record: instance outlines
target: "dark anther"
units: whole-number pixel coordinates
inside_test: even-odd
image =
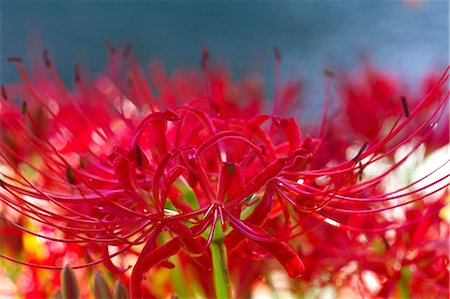
[[[80,156],[79,159],[79,164],[80,168],[84,168],[86,164],[85,160],[84,158]]]
[[[359,170],[358,177],[359,181],[362,181],[363,177],[363,167],[361,162],[358,163]]]
[[[329,69],[325,69],[323,73],[324,73],[324,75],[330,78],[334,78],[336,75],[334,71],[333,73],[333,71]]]
[[[11,56],[7,58],[7,61],[10,62],[18,62],[18,63],[22,62],[22,59],[19,57],[15,56]]]
[[[0,187],[6,190],[7,190],[7,188],[5,183],[1,178],[0,181]]]
[[[386,249],[387,250],[391,249],[390,248],[390,246],[386,238],[383,236],[382,239]]]
[[[368,145],[368,142],[365,142],[359,150],[357,154],[352,160],[354,162],[356,162],[359,158],[363,152],[364,152]]]
[[[208,49],[204,46],[202,47],[201,58],[201,66],[203,69],[207,68],[209,59],[210,57],[210,53]]]
[[[281,53],[278,47],[274,45],[273,47],[273,51],[275,56],[276,61],[279,62],[281,61]]]
[[[1,85],[1,94],[4,100],[8,100],[8,99],[5,86],[3,85]]]
[[[135,155],[136,163],[138,167],[142,166],[142,151],[139,145],[140,144],[136,144],[135,149]]]
[[[76,182],[73,172],[72,168],[69,166],[68,168],[67,166],[66,172],[66,176],[69,183],[73,185],[73,184],[77,183]]]
[[[123,58],[128,58],[129,54],[130,56],[132,46],[131,43],[127,43],[125,46],[123,53]]]
[[[80,65],[76,64],[75,66],[75,70],[74,79],[76,83],[79,83],[81,80],[80,69]]]
[[[22,104],[21,109],[21,113],[24,114],[27,112],[28,106],[26,101],[23,101]]]
[[[114,46],[112,46],[112,44],[108,41],[106,42],[105,43],[106,46],[110,52],[111,55],[114,55],[116,52],[116,50]]]
[[[404,113],[406,117],[409,117],[410,115],[409,109],[407,103],[406,98],[405,96],[401,96],[401,102]]]
[[[47,68],[51,67],[51,63],[49,57],[48,50],[45,49],[43,52],[43,57],[46,67],[49,67]]]

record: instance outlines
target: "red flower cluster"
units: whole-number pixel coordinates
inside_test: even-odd
[[[285,116],[298,95],[299,85],[276,86],[273,115],[263,113],[264,95],[260,78],[251,76],[235,83],[224,68],[209,68],[207,54],[203,58],[203,69],[177,72],[170,78],[159,63],[150,66],[150,80],[126,49],[122,53],[111,48],[109,66],[102,74],[90,80],[77,66],[73,91],[67,90],[46,53],[43,58],[47,68],[30,80],[19,59],[13,57],[24,82],[2,87],[0,157],[0,219],[7,225],[0,228],[9,239],[3,247],[13,246],[14,234],[31,234],[50,244],[48,258],[37,260],[2,254],[3,258],[40,268],[59,269],[68,261],[63,253],[54,253],[55,244],[79,244],[84,252],[69,260],[73,269],[102,264],[129,286],[132,297],[150,297],[177,292],[175,284],[165,280],[162,291],[142,281],[152,268],[182,268],[185,281],[201,287],[205,296],[214,296],[214,245],[225,252],[224,261],[236,297],[247,296],[274,269],[266,260],[274,257],[292,278],[303,278],[290,284],[291,291],[301,292],[319,285],[333,284],[337,289],[353,288],[372,296],[389,296],[401,286],[412,292],[432,292],[437,295],[448,294],[448,224],[439,214],[448,196],[449,177],[448,158],[437,158],[432,169],[415,177],[403,168],[420,152],[432,153],[448,145],[447,105],[449,94],[446,85],[449,69],[421,96],[406,94],[388,77],[367,66],[361,74],[362,82],[354,83],[344,75],[338,77],[342,110],[331,118],[324,116],[315,129],[319,135],[303,135],[295,118]],[[367,283],[367,276],[378,283],[374,288]]]

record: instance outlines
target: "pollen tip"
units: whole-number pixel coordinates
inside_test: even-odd
[[[408,106],[406,99],[406,97],[405,96],[401,96],[400,98],[402,106],[405,116],[405,117],[409,117],[410,115],[409,109]]]
[[[79,156],[79,164],[80,168],[84,168],[86,165],[85,159],[81,156]]]
[[[382,239],[386,249],[387,250],[391,249],[390,248],[389,242],[387,240],[385,236],[382,236]]]
[[[69,183],[73,185],[77,183],[76,182],[73,172],[72,168],[69,165],[66,170],[66,177]]]
[[[7,58],[8,63],[9,62],[13,62],[20,63],[23,61],[22,58],[21,58],[17,56],[11,56]]]
[[[273,47],[273,51],[275,56],[276,61],[279,62],[281,61],[281,54],[280,50],[278,46],[274,45]]]
[[[363,167],[361,162],[359,162],[358,165],[359,170],[358,177],[359,181],[362,181],[364,173],[363,175]]]
[[[8,98],[5,86],[3,85],[1,85],[1,94],[4,100],[8,100]]]
[[[123,58],[128,58],[131,52],[132,46],[132,44],[131,43],[127,43],[124,48],[123,53]]]
[[[0,187],[6,190],[7,190],[7,187],[5,183],[1,178],[0,181]]]
[[[108,50],[112,56],[113,55],[116,53],[116,48],[112,45],[110,41],[106,41],[105,44],[108,49]]]
[[[81,80],[80,70],[80,66],[81,65],[77,64],[75,66],[75,72],[74,79],[76,83],[79,83]]]
[[[202,68],[206,68],[208,66],[208,62],[210,58],[210,53],[207,47],[206,46],[202,46],[201,55],[201,66]]]
[[[355,157],[353,158],[352,159],[353,162],[356,162],[365,150],[367,148],[368,144],[367,140],[361,147]]]
[[[21,107],[21,112],[22,114],[26,114],[28,109],[28,105],[26,101],[23,101]]]
[[[49,54],[47,49],[46,48],[43,52],[43,57],[46,67],[49,67],[47,68],[51,67],[51,62],[49,58]]]
[[[135,149],[135,155],[136,163],[138,167],[142,166],[142,151],[139,144],[136,144]]]
[[[334,78],[336,77],[336,73],[329,69],[325,69],[323,72],[326,77],[330,78]]]

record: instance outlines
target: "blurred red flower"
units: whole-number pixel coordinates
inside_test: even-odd
[[[74,270],[102,263],[112,273],[130,286],[131,297],[160,296],[162,291],[141,282],[152,268],[182,268],[187,280],[197,281],[207,296],[214,296],[214,243],[226,248],[227,265],[236,297],[247,296],[267,272],[265,260],[275,257],[291,278],[300,278],[305,283],[333,283],[337,287],[351,284],[350,276],[365,284],[365,273],[374,273],[378,285],[361,290],[369,295],[387,297],[405,283],[410,292],[424,293],[415,281],[426,280],[436,296],[448,293],[448,254],[442,245],[448,238],[447,223],[439,215],[448,197],[448,157],[434,161],[434,168],[416,178],[403,170],[425,147],[429,153],[448,145],[448,140],[432,138],[448,131],[448,122],[444,122],[449,94],[447,90],[448,70],[429,87],[426,94],[415,97],[402,90],[394,78],[385,75],[366,65],[359,77],[363,81],[355,84],[348,73],[339,77],[342,113],[313,125],[320,135],[303,134],[295,118],[286,117],[300,90],[300,84],[292,83],[276,87],[273,114],[263,114],[265,98],[261,80],[254,75],[234,83],[224,67],[211,68],[204,53],[202,70],[179,71],[170,78],[160,64],[150,65],[150,81],[126,48],[122,53],[111,49],[108,67],[101,75],[91,79],[77,67],[73,92],[66,89],[45,51],[44,59],[47,69],[31,80],[18,59],[13,57],[24,82],[2,87],[0,156],[1,190],[1,216],[8,239],[2,257],[37,268],[60,269],[69,261]],[[20,234],[32,234],[46,246],[46,258],[35,259],[26,254],[16,256],[13,248],[20,248]],[[177,292],[175,282],[162,288],[169,293]],[[58,246],[67,246],[65,256]],[[67,260],[68,247],[73,258]]]

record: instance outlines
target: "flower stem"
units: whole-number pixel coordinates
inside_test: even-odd
[[[174,256],[169,259],[175,264],[174,270],[173,268],[171,272],[172,273],[172,277],[174,284],[175,291],[178,298],[188,298],[188,294],[186,292],[185,285],[182,270],[182,266],[180,262],[179,257],[175,256]]]
[[[213,275],[214,287],[217,299],[227,299],[231,297],[230,286],[229,282],[228,269],[226,257],[226,249],[222,239],[221,241],[211,242],[210,246],[212,257]]]

